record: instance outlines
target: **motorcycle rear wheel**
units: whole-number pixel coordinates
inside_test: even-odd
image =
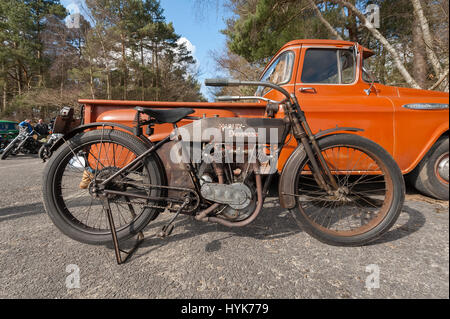
[[[297,205],[291,212],[294,218],[303,230],[320,241],[331,245],[342,246],[360,246],[376,240],[391,228],[397,220],[403,206],[405,195],[405,188],[403,176],[398,166],[390,154],[377,144],[365,138],[351,134],[339,134],[326,137],[318,141],[319,146],[326,161],[339,186],[338,190],[331,193],[326,192],[318,186],[311,174],[308,157],[304,159],[296,173],[296,193]]]
[[[135,136],[116,130],[95,130],[75,136],[60,147],[52,156],[46,166],[43,175],[43,200],[45,209],[50,218],[60,231],[71,238],[80,242],[95,245],[111,242],[111,233],[102,200],[94,196],[92,190],[93,180],[99,180],[107,178],[147,150],[147,146]],[[118,240],[125,240],[132,237],[142,230],[149,222],[157,217],[159,210],[155,208],[144,207],[144,205],[159,205],[160,203],[145,199],[141,200],[123,196],[115,195],[109,201],[115,224]],[[161,189],[147,189],[146,184],[161,185],[164,179],[156,160],[150,155],[141,161],[142,167],[125,177],[120,176],[112,181],[113,189],[118,191],[127,192],[129,187],[124,185],[122,178],[126,178],[128,182],[138,183],[140,187],[132,189],[146,196],[161,197]],[[87,182],[84,188],[80,185]]]

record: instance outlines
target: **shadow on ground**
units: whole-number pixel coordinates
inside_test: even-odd
[[[215,224],[210,224],[197,221],[190,217],[180,217],[181,220],[175,223],[175,229],[183,226],[183,231],[172,235],[166,238],[161,238],[156,235],[162,227],[167,222],[167,218],[163,221],[157,221],[148,225],[145,231],[146,237],[140,247],[143,248],[151,248],[140,254],[137,252],[134,258],[139,258],[144,256],[171,243],[192,238],[213,232],[224,234],[222,238],[213,240],[205,245],[205,252],[215,252],[220,250],[222,245],[221,241],[233,237],[251,238],[263,241],[288,237],[296,234],[302,231],[289,212],[276,205],[276,207],[264,209],[255,221],[251,224],[242,228],[228,228],[224,226]],[[369,246],[381,244],[395,241],[408,236],[417,231],[424,226],[426,219],[422,213],[405,204],[401,214],[408,214],[408,220],[399,226],[394,227],[377,240],[367,245]],[[129,240],[121,244],[125,249],[131,248],[134,242]],[[105,246],[112,249],[112,245]]]
[[[44,207],[42,203],[31,203],[33,204],[29,204],[20,206],[14,206],[10,207],[0,208],[0,223],[4,221],[25,217],[32,215],[36,215],[40,214],[45,213]]]

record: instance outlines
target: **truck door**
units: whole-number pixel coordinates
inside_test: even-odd
[[[302,46],[298,72],[295,83],[295,93],[311,127],[314,133],[337,126],[344,127],[356,127],[366,130],[359,134],[379,144],[395,157],[394,150],[395,143],[394,128],[394,108],[389,99],[381,96],[374,89],[369,96],[364,90],[369,88],[369,84],[361,80],[361,61],[357,63],[352,47],[320,46]]]

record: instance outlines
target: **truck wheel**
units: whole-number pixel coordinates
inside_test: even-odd
[[[411,180],[415,188],[422,193],[431,197],[442,200],[449,200],[449,138],[447,135],[446,137],[439,139],[420,163],[416,169],[411,174]]]

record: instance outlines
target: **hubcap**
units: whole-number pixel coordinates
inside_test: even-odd
[[[449,153],[446,153],[441,156],[438,160],[436,166],[436,173],[438,178],[445,183],[449,184]]]

